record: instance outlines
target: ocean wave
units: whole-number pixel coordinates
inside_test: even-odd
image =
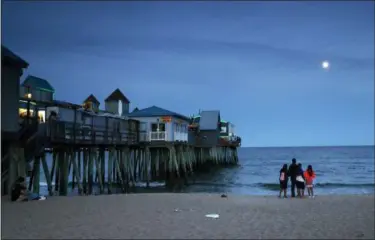
[[[280,187],[279,183],[257,183],[247,184],[228,182],[227,183],[221,182],[200,182],[202,181],[193,183],[193,185],[197,185],[209,187],[237,187],[262,188],[270,190],[278,190],[281,188]],[[348,187],[352,188],[371,187],[375,187],[375,184],[371,183],[360,184],[338,183],[317,183],[313,186],[320,188],[348,188]],[[289,185],[290,187],[290,182]]]
[[[330,183],[326,182],[328,183],[318,183],[314,184],[314,187],[321,188],[354,188],[375,187],[375,184],[371,183],[359,184],[341,183]],[[254,184],[256,185],[259,187],[260,187],[271,190],[278,190],[280,189],[280,185],[276,183],[257,183],[259,184]]]
[[[261,188],[269,190],[275,190],[275,191],[280,189],[280,185],[277,183],[259,183],[245,184],[230,182],[221,182],[199,181],[191,182],[191,184],[196,186],[200,186],[204,188],[231,188],[235,187],[254,188]],[[344,183],[331,183],[327,182],[325,183],[318,183],[314,184],[314,187],[321,188],[370,188],[368,187],[374,188],[375,184],[373,183],[358,184]],[[165,187],[164,183],[158,182],[150,182],[150,187],[154,188],[157,187]],[[140,182],[136,183],[136,187],[146,187],[146,183]],[[47,182],[40,182],[40,186],[44,187],[47,186]],[[71,186],[73,182],[69,182],[69,186]],[[92,185],[98,185],[96,182]],[[288,185],[290,186],[290,181]],[[54,183],[51,184],[54,185]]]

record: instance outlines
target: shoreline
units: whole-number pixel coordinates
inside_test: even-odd
[[[93,239],[103,238],[110,239],[170,239],[174,238],[183,239],[243,239],[262,238],[275,239],[279,238],[308,239],[369,239],[374,238],[374,194],[364,195],[340,195],[318,196],[314,199],[280,199],[275,196],[257,196],[235,195],[228,194],[226,199],[219,194],[195,193],[138,193],[136,194],[126,194],[62,197],[52,197],[44,201],[37,201],[26,203],[13,203],[5,200],[2,205],[2,238],[13,239],[39,239],[43,238],[56,239],[60,238]],[[205,214],[220,214],[218,219],[206,218]]]

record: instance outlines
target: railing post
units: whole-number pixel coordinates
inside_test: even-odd
[[[104,138],[104,142],[107,143],[108,141],[108,117],[105,117],[105,129]]]
[[[74,107],[74,117],[73,132],[73,142],[75,145],[76,141],[76,128],[77,118],[76,120],[77,116],[77,109],[78,108]]]
[[[140,140],[140,124],[139,120],[136,124],[137,128],[136,137],[136,142],[139,142]]]
[[[95,142],[95,138],[94,127],[94,118],[91,114],[91,135],[90,133],[91,137],[91,141],[94,145]]]

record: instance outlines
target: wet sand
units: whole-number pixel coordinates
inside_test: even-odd
[[[291,239],[374,239],[374,195],[368,196],[319,196],[314,199],[281,199],[271,196],[264,197],[228,195],[227,199],[215,194],[134,194],[127,195],[60,197],[54,197],[44,201],[40,201],[21,203],[2,202],[2,238],[7,239],[106,239],[171,239],[175,238],[196,239]],[[217,219],[207,218],[205,214],[216,213],[221,216]]]

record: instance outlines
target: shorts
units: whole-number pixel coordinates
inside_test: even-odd
[[[305,186],[308,188],[313,188],[313,185],[311,184]]]
[[[296,181],[296,185],[297,189],[305,189],[305,183],[303,182]]]
[[[288,181],[287,181],[283,180],[285,181],[280,181],[280,189],[287,189]]]

